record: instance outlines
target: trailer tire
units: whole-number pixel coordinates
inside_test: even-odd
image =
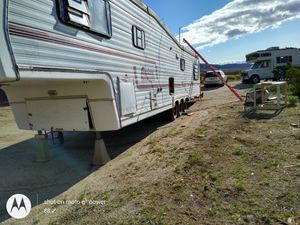
[[[176,104],[178,105],[177,116],[178,117],[180,117],[182,115],[183,111],[183,105],[181,101],[180,103]]]
[[[168,117],[170,121],[172,121],[176,120],[177,116],[177,114],[178,108],[176,103],[175,106],[171,109],[168,111]]]
[[[260,83],[260,77],[258,75],[254,75],[252,76],[251,77],[251,82],[254,84]]]
[[[183,100],[183,113],[186,113],[186,111],[188,108],[188,101],[187,100]]]

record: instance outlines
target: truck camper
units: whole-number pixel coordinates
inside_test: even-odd
[[[253,83],[258,83],[262,80],[273,79],[278,79],[274,75],[274,71],[279,68],[285,66],[289,63],[293,66],[298,67],[300,66],[300,49],[294,48],[287,48],[271,47],[265,50],[260,50],[246,55],[246,62],[253,63],[253,66],[248,70],[241,72],[241,80],[244,82],[250,81]]]

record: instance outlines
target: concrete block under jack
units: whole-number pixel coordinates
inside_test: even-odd
[[[37,144],[37,150],[36,155],[35,162],[46,162],[50,160],[49,152],[48,147],[48,141],[44,134],[38,134],[36,135],[35,136],[35,140]]]
[[[96,139],[95,142],[94,156],[93,157],[92,165],[97,166],[101,166],[105,164],[110,161],[110,157],[108,153],[103,139]]]

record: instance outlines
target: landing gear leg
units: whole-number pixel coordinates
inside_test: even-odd
[[[101,132],[96,132],[96,137],[94,150],[94,154],[92,162],[93,167],[94,166],[101,166],[105,164],[109,161],[110,161],[110,157],[107,151],[104,141],[101,136]]]
[[[35,160],[37,162],[46,162],[50,160],[49,154],[48,145],[47,135],[43,134],[41,130],[39,130],[37,135],[34,136],[37,146],[37,150]]]
[[[63,132],[59,131],[57,135],[58,140],[60,144],[63,144],[64,142],[64,136]]]

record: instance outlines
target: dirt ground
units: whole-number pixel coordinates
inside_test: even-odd
[[[12,114],[10,107],[0,107],[0,149],[2,149],[11,145],[28,139],[32,137],[33,136],[33,132],[29,131],[23,131],[18,129]]]
[[[9,153],[18,152],[19,144],[0,149],[0,159],[13,163],[14,157],[25,158],[17,171],[1,163],[0,168],[1,178],[10,175],[4,182],[0,180],[0,189],[4,189],[11,193],[18,183],[19,191],[24,191],[25,186],[31,189],[30,200],[37,200],[33,193],[44,193],[43,200],[53,199],[45,204],[40,201],[27,218],[21,221],[2,219],[4,224],[99,224],[103,225],[116,224],[193,224],[197,225],[206,224],[216,225],[221,224],[300,224],[300,107],[286,108],[278,116],[266,115],[249,118],[244,115],[243,106],[223,87],[214,87],[205,89],[205,98],[190,108],[190,114],[182,117],[171,123],[164,122],[156,118],[135,125],[118,132],[107,132],[104,138],[114,159],[104,166],[94,171],[82,167],[83,174],[73,172],[78,165],[82,165],[90,159],[93,135],[67,134],[65,146],[50,145],[54,153],[48,165],[33,163],[34,151],[22,151],[22,155]],[[56,179],[65,181],[64,187],[51,192]],[[243,96],[248,88],[238,83],[235,87]],[[69,155],[73,156],[73,164],[69,167],[64,165],[71,160]],[[35,182],[38,176],[42,177],[43,186]],[[82,161],[83,151],[87,151],[89,156]],[[24,145],[27,149],[32,140],[27,140]],[[37,167],[38,173],[30,176]],[[18,142],[16,137],[11,144]],[[17,180],[14,176],[20,177],[19,184]],[[73,176],[78,179],[69,180]],[[5,198],[2,198],[1,207],[3,203]],[[9,157],[2,153],[8,153]],[[47,173],[42,169],[48,169]],[[1,190],[1,198],[4,192]],[[62,187],[58,182],[58,187]]]

